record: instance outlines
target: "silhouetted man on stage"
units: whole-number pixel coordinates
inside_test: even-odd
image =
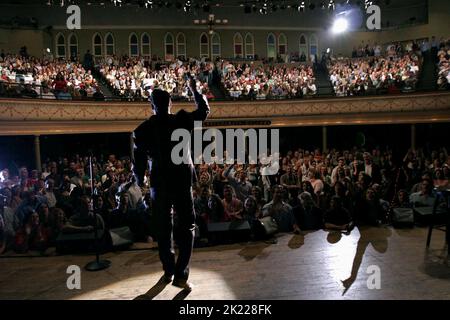
[[[194,126],[194,121],[204,121],[209,113],[209,106],[206,98],[197,92],[195,80],[189,76],[188,85],[194,97],[197,108],[192,112],[180,111],[175,115],[170,113],[171,103],[170,93],[157,89],[153,90],[150,99],[154,115],[144,122],[134,131],[135,145],[135,152],[134,171],[138,184],[142,186],[146,166],[148,161],[150,176],[150,191],[153,202],[152,206],[158,229],[157,237],[160,258],[165,273],[162,279],[167,283],[171,282],[175,286],[191,291],[193,286],[188,282],[189,270],[189,263],[193,248],[195,224],[195,214],[193,206],[192,188],[194,169],[190,153],[188,157],[190,163],[174,164],[171,158],[172,148],[180,142],[171,140],[172,132],[177,129],[185,129],[192,133]],[[178,244],[179,254],[177,261],[175,261],[175,254],[172,244],[172,235],[174,227],[171,211],[173,206],[177,222],[174,237]]]

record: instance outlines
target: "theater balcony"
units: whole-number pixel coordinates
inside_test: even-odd
[[[206,125],[219,128],[280,127],[317,126],[392,124],[450,122],[450,92],[445,92],[391,96],[293,100],[259,101],[210,102],[211,113]],[[0,99],[0,135],[31,135],[132,132],[138,124],[151,115],[149,103],[81,101],[53,101],[34,99]],[[193,110],[194,103],[173,103],[172,113],[180,109]]]

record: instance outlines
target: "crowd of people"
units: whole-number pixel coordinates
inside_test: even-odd
[[[439,47],[437,55],[438,59],[438,79],[437,81],[439,90],[440,89],[450,90],[450,39],[447,39],[447,41],[441,41]]]
[[[233,165],[223,167],[219,165],[205,165],[197,167],[199,179],[195,204],[200,226],[204,228],[209,222],[243,220],[248,220],[257,235],[259,223],[258,219],[271,215],[275,220],[279,230],[285,232],[325,228],[350,232],[355,224],[381,225],[391,222],[393,208],[399,207],[430,206],[434,204],[433,186],[446,186],[450,177],[450,159],[445,148],[425,155],[423,151],[409,151],[404,158],[396,163],[391,150],[374,149],[369,152],[356,148],[345,151],[332,150],[322,153],[318,149],[309,151],[301,149],[289,151],[281,159],[280,169],[276,175],[264,175],[264,168],[259,168],[255,165]]]
[[[345,59],[331,60],[328,65],[330,80],[336,96],[355,96],[364,95],[370,92],[379,93],[383,92],[396,93],[403,91],[414,91],[418,80],[421,61],[416,53],[409,53],[402,55],[391,54],[388,52],[386,56],[377,55],[366,57],[359,57],[351,59]],[[398,52],[394,50],[391,52]]]
[[[43,252],[48,248],[56,246],[57,250],[61,252],[68,249],[64,239],[67,235],[79,234],[84,235],[92,233],[95,226],[104,231],[127,226],[133,233],[136,241],[149,241],[151,232],[150,219],[150,205],[147,197],[143,197],[142,190],[130,181],[130,160],[126,157],[118,160],[113,154],[104,160],[93,157],[93,181],[94,193],[91,192],[89,158],[76,155],[71,158],[63,158],[56,161],[46,161],[41,170],[33,170],[29,172],[25,166],[18,169],[18,175],[11,176],[6,168],[1,173],[1,181],[0,198],[3,204],[0,225],[0,233],[2,237],[3,250],[13,250],[19,253],[23,253],[32,250]],[[89,249],[88,245],[77,249],[78,244],[74,244],[68,250]],[[107,243],[109,239],[103,238],[102,243]],[[96,212],[97,222],[92,218]],[[108,233],[103,233],[106,238]]]
[[[63,59],[55,59],[49,55],[42,58],[38,58],[30,56],[21,49],[21,54],[15,55],[2,53],[0,56],[0,96],[29,98],[58,99],[64,100],[81,99],[89,97],[103,99],[103,94],[90,70],[85,69],[80,63]]]
[[[202,243],[208,242],[208,226],[212,223],[240,221],[248,221],[255,239],[267,238],[260,220],[269,217],[276,225],[276,232],[301,232],[305,230],[327,229],[350,233],[354,225],[368,224],[376,226],[391,223],[392,209],[422,206],[433,206],[435,197],[432,187],[447,186],[450,175],[450,158],[445,148],[426,153],[422,150],[409,150],[403,159],[395,161],[392,150],[376,148],[370,151],[355,147],[349,150],[332,150],[322,153],[319,149],[311,150],[300,149],[289,151],[280,158],[278,174],[269,176],[264,166],[254,165],[237,165],[204,164],[196,166],[197,179],[193,189],[198,241]],[[95,225],[104,230],[125,227],[129,227],[136,241],[152,241],[156,238],[152,217],[152,206],[147,189],[143,190],[134,183],[130,169],[131,163],[128,157],[118,159],[112,154],[106,159],[93,157],[93,173],[94,199],[91,198],[91,189],[88,158],[77,155],[55,161],[47,160],[40,171],[36,170],[28,171],[26,167],[19,168],[17,175],[11,175],[7,168],[0,172],[0,198],[2,202],[0,220],[0,251],[12,250],[21,253],[33,250],[43,252],[51,246],[57,246],[66,234],[80,233],[84,234],[92,232]],[[147,174],[145,184],[150,182]],[[93,217],[96,212],[97,222]]]
[[[102,81],[110,88],[113,95],[129,101],[142,101],[147,99],[152,89],[158,87],[170,92],[175,100],[191,100],[186,84],[186,73],[196,76],[198,90],[211,99],[215,98],[210,88],[214,77],[222,82],[222,88],[226,97],[233,100],[255,100],[297,98],[316,95],[317,89],[313,66],[301,59],[296,63],[267,63],[263,60],[243,63],[217,59],[215,62],[191,58],[187,61],[176,60],[168,62],[140,57],[112,56],[96,59],[88,51],[80,63],[76,57],[55,59],[51,54],[46,54],[41,58],[29,56],[26,47],[22,47],[19,54],[7,54],[2,51],[0,55],[0,96],[53,99],[81,99],[89,97],[98,100],[104,100],[104,95],[97,81]],[[437,83],[439,89],[448,89],[450,85],[449,41],[433,37],[429,40],[392,43],[384,46],[377,44],[364,43],[353,49],[351,58],[339,57],[326,53],[323,60],[327,61],[330,80],[336,96],[354,96],[370,94],[409,92],[415,91],[424,55],[429,51],[436,60],[438,70]]]
[[[221,71],[223,85],[232,99],[260,100],[271,99],[301,98],[304,96],[311,96],[317,93],[313,69],[311,65],[302,64],[288,65],[290,64],[273,65],[246,63],[234,63],[227,61],[223,61],[217,64]]]
[[[141,57],[118,57],[114,56],[103,60],[99,63],[98,68],[99,72],[109,85],[115,95],[133,101],[147,100],[152,89],[157,87],[161,89],[169,92],[174,100],[191,100],[190,92],[187,86],[186,74],[190,74],[198,79],[197,84],[198,91],[206,95],[210,99],[214,98],[213,93],[208,89],[208,84],[211,80],[213,69],[213,64],[192,59],[188,63],[178,60],[171,63],[161,63],[155,64]]]

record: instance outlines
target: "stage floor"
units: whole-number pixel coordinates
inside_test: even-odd
[[[103,256],[113,262],[109,269],[97,272],[83,271],[83,265],[92,260],[92,256],[79,255],[24,258],[0,258],[0,299],[217,299],[450,299],[450,268],[444,243],[444,233],[439,231],[433,233],[431,249],[425,250],[426,228],[402,230],[383,228],[357,228],[349,235],[330,233],[321,230],[300,235],[282,234],[277,239],[277,243],[254,242],[195,249],[191,265],[191,279],[195,286],[193,291],[187,294],[170,285],[164,286],[157,284],[162,273],[157,250],[140,250],[109,253]],[[66,272],[69,265],[81,266],[81,289],[68,290],[66,283],[69,276]],[[379,274],[380,289],[367,287],[376,283]]]

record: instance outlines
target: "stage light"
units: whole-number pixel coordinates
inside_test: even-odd
[[[151,0],[147,0],[145,3],[145,7],[148,8],[153,8],[153,1]]]
[[[334,23],[332,27],[332,32],[336,34],[345,32],[348,28],[348,21],[344,18],[342,17],[335,19]]]
[[[262,7],[259,11],[260,11],[260,13],[264,15],[268,13],[268,11],[267,2],[265,2]]]
[[[187,1],[186,1],[184,6],[183,9],[185,12],[190,12],[191,8],[191,1],[189,0]]]
[[[328,9],[331,11],[333,11],[335,8],[335,2],[332,0],[330,0],[328,5]]]
[[[304,12],[306,7],[305,6],[305,1],[302,1],[298,8],[299,13],[300,12]]]
[[[364,4],[366,11],[368,7],[372,5],[373,5],[373,1],[367,0],[365,0],[365,3]]]

